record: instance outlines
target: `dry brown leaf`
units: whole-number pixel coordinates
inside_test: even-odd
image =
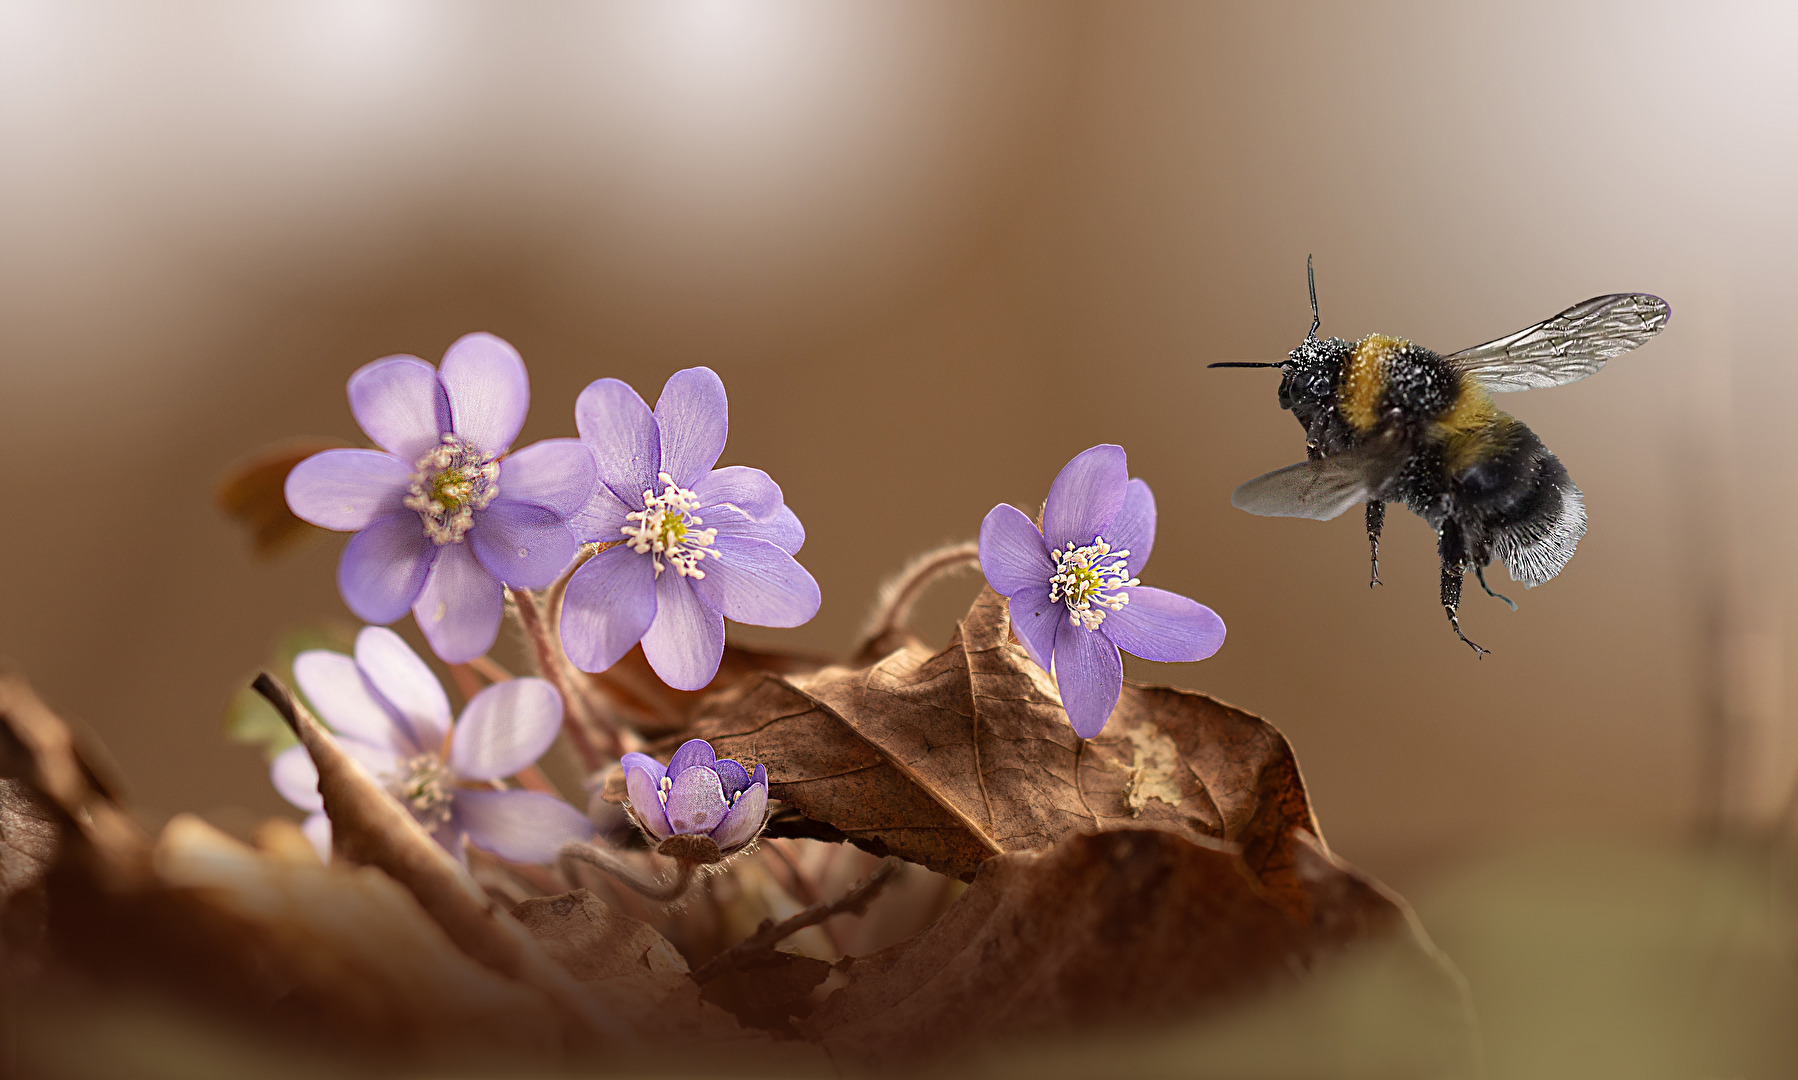
[[[998,855],[985,863],[972,886],[939,922],[904,944],[840,965],[849,980],[799,1026],[844,1066],[867,1068],[947,1055],[974,1044],[1049,1035],[1070,1038],[1191,1018],[1206,1006],[1294,982],[1325,957],[1338,952],[1350,927],[1355,935],[1406,938],[1440,980],[1442,994],[1460,995],[1461,987],[1396,899],[1338,864],[1311,842],[1294,845],[1293,875],[1326,896],[1343,917],[1325,922],[1302,919],[1266,894],[1233,845],[1147,828],[1069,836],[1047,851]]]
[[[244,971],[255,973],[254,1003],[274,1008],[310,1028],[370,1049],[447,1061],[468,1058],[538,1062],[558,1060],[564,1043],[554,1007],[543,992],[502,976],[460,951],[406,889],[378,869],[340,864],[326,868],[294,825],[283,822],[262,829],[262,852],[245,846],[188,814],[172,819],[157,842],[153,860],[163,888],[186,908],[162,904],[169,915],[180,911]]]
[[[506,1052],[516,1058],[551,1064],[562,1056],[563,1037],[549,996],[480,965],[455,946],[404,888],[375,869],[326,868],[291,823],[269,823],[261,832],[262,850],[249,849],[190,816],[177,817],[155,843],[98,783],[69,730],[20,680],[0,680],[0,748],[52,817],[60,853],[45,882],[49,952],[59,966],[79,970],[107,992],[134,989],[153,998],[201,1006],[256,1030],[295,1032],[325,1045],[413,1058]]]
[[[20,977],[38,969],[45,958],[48,909],[45,880],[62,848],[62,815],[25,777],[0,777],[0,977]]]
[[[316,528],[293,514],[287,505],[284,488],[288,473],[300,462],[316,453],[347,445],[339,440],[308,438],[288,441],[265,449],[221,478],[215,490],[215,503],[221,511],[241,524],[249,531],[253,553],[270,558]]]
[[[1245,862],[1269,889],[1303,912],[1308,906],[1307,892],[1293,877],[1290,848],[1295,832],[1318,833],[1291,749],[1282,735],[1267,722],[1202,694],[1128,683],[1104,733],[1084,743],[1073,734],[1052,681],[1011,637],[1006,602],[989,588],[978,597],[949,647],[935,654],[911,644],[865,668],[830,667],[807,677],[764,676],[708,701],[689,734],[709,739],[719,754],[768,764],[772,795],[876,853],[892,853],[966,880],[995,854],[1044,848],[1075,832],[1141,827],[1165,829],[1196,840],[1221,839],[1240,845]]]
[[[0,909],[22,894],[38,889],[60,850],[61,823],[55,808],[23,777],[0,778]]]
[[[709,685],[697,691],[683,691],[668,686],[650,668],[640,645],[632,648],[617,664],[601,673],[587,676],[598,683],[616,707],[626,714],[637,732],[651,738],[675,735],[687,729],[698,706],[712,693],[739,683],[748,676],[764,672],[786,675],[810,674],[828,665],[828,658],[806,654],[759,650],[727,643],[717,672]]]
[[[530,899],[514,909],[513,915],[536,937],[547,953],[571,973],[608,1012],[621,1018],[649,1045],[680,1046],[685,1050],[750,1056],[766,1065],[775,1045],[767,1035],[745,1029],[726,1011],[701,999],[700,988],[690,977],[688,963],[656,929],[607,905],[584,888],[563,895]],[[788,1066],[819,1063],[814,1051],[782,1052]]]
[[[318,789],[331,822],[335,851],[352,862],[378,867],[408,889],[430,915],[465,953],[496,971],[543,993],[558,1013],[562,1026],[576,1045],[594,1042],[617,1044],[633,1042],[632,1033],[585,994],[571,976],[545,954],[528,931],[489,898],[462,867],[337,744],[335,740],[278,681],[264,673],[256,684],[290,723],[318,769]]]

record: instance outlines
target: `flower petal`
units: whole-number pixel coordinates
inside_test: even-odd
[[[1100,632],[1087,630],[1063,620],[1059,627],[1054,656],[1056,682],[1074,730],[1081,738],[1093,738],[1103,729],[1118,701],[1122,685],[1122,662],[1117,647]]]
[[[655,417],[660,432],[661,470],[668,472],[679,487],[690,488],[711,471],[726,444],[728,428],[727,396],[720,377],[708,367],[694,367],[677,372],[669,378],[655,407]]]
[[[396,752],[411,755],[423,749],[414,742],[411,730],[398,719],[376,691],[355,660],[341,653],[313,650],[296,655],[292,667],[294,679],[308,704],[341,740],[388,748]]]
[[[595,830],[589,820],[571,805],[551,795],[535,791],[459,789],[453,801],[454,824],[459,831],[465,832],[470,843],[508,860],[526,864],[547,864],[553,862],[566,843],[590,840]]]
[[[581,439],[594,454],[599,481],[634,510],[644,509],[643,491],[662,491],[657,475],[662,471],[659,433],[654,415],[633,388],[620,380],[610,378],[593,381],[577,398],[576,420]]]
[[[477,513],[467,537],[479,562],[496,580],[521,588],[541,588],[553,582],[573,559],[580,546],[573,533],[552,510],[539,505],[502,498]]]
[[[1045,505],[1042,532],[1048,547],[1061,548],[1070,542],[1078,546],[1086,545],[1109,525],[1120,510],[1129,478],[1125,452],[1121,446],[1101,444],[1076,455],[1059,473],[1052,485]]]
[[[302,461],[288,473],[284,488],[287,504],[294,514],[314,525],[339,531],[359,531],[368,527],[379,517],[400,511],[411,480],[411,466],[390,454],[375,450],[337,449],[314,454]]]
[[[700,500],[702,516],[711,508],[728,505],[735,507],[751,518],[762,519],[772,514],[783,504],[784,498],[781,490],[768,474],[761,470],[743,466],[732,466],[713,470],[689,486]]]
[[[979,540],[979,558],[982,570],[989,584],[1002,595],[1011,596],[1029,590],[1043,590],[1046,598],[1047,583],[1055,571],[1042,534],[1024,513],[1011,505],[1001,503],[989,511],[982,523]]]
[[[417,600],[438,555],[438,549],[424,533],[418,515],[407,509],[382,517],[350,539],[341,556],[337,575],[340,593],[350,610],[366,623],[387,624],[399,619]]]
[[[793,628],[810,620],[820,607],[820,590],[815,580],[790,554],[766,541],[738,536],[718,535],[711,547],[720,557],[701,562],[704,577],[686,579],[705,604],[726,618],[752,625]]]
[[[667,769],[664,765],[649,755],[632,751],[623,755],[619,763],[621,768],[628,769],[634,766],[645,769],[657,783],[666,775]]]
[[[500,465],[499,487],[501,499],[530,503],[545,507],[564,519],[581,509],[587,502],[597,484],[597,469],[591,452],[581,440],[564,438],[539,441],[511,454]]]
[[[742,764],[732,759],[716,759],[713,765],[714,770],[719,774],[724,796],[727,802],[738,792],[747,788],[751,782],[749,773]]]
[[[330,820],[323,812],[310,814],[300,825],[300,829],[316,850],[322,862],[329,866],[332,858],[332,832]]]
[[[666,811],[671,830],[676,834],[709,834],[723,821],[728,808],[723,796],[720,778],[712,768],[695,765],[676,774],[667,800]]]
[[[1117,515],[1103,532],[1111,549],[1128,551],[1127,565],[1132,576],[1140,575],[1150,556],[1155,540],[1157,515],[1155,500],[1146,482],[1137,477],[1128,482],[1123,503]]]
[[[391,749],[374,746],[348,738],[338,739],[339,747],[372,777],[383,785],[389,782],[399,771],[400,754]],[[407,750],[407,756],[411,756],[414,751]]]
[[[591,496],[585,505],[574,512],[568,519],[569,526],[581,542],[611,542],[623,538],[623,529],[633,508],[622,502],[604,483],[596,483]]]
[[[612,666],[642,638],[657,616],[657,597],[654,571],[649,557],[622,545],[598,553],[573,574],[564,597],[560,633],[565,654],[582,671],[599,672]]]
[[[632,812],[645,830],[658,839],[664,839],[673,834],[659,796],[660,778],[640,765],[630,765],[625,768],[626,787],[629,797]]]
[[[750,519],[733,508],[716,508],[704,518],[705,525],[718,527],[721,535],[764,541],[772,544],[789,555],[796,555],[804,545],[805,533],[803,526],[794,512],[784,504],[765,520]]]
[[[449,401],[435,369],[415,356],[401,355],[376,360],[355,371],[348,381],[348,394],[352,412],[363,432],[380,447],[411,465],[440,443],[442,434],[452,430]]]
[[[1099,630],[1121,649],[1144,659],[1163,662],[1186,662],[1202,660],[1214,654],[1222,646],[1225,636],[1224,622],[1209,608],[1186,597],[1160,589],[1138,586],[1122,590],[1129,600],[1122,608],[1107,613]]]
[[[489,333],[471,333],[455,341],[445,353],[438,374],[448,398],[453,430],[491,459],[507,452],[522,426],[529,406],[529,380],[521,357],[509,343]]]
[[[722,852],[727,854],[749,842],[759,831],[767,816],[768,793],[765,784],[752,784],[738,797],[728,810],[722,823],[713,830],[712,837]]]
[[[1051,670],[1051,660],[1060,625],[1069,621],[1065,604],[1050,601],[1047,587],[1040,585],[1021,590],[1008,599],[1009,615],[1013,630],[1032,660],[1047,673]]]
[[[355,645],[355,663],[392,714],[396,714],[409,729],[412,741],[419,749],[439,752],[450,727],[451,715],[449,702],[436,676],[398,634],[384,627],[365,627],[358,635]]]
[[[688,579],[670,570],[663,573],[656,582],[656,608],[654,621],[642,637],[643,652],[651,667],[666,684],[676,689],[699,691],[711,682],[720,664],[724,645],[724,619],[695,593]]]
[[[552,685],[539,678],[521,677],[490,685],[475,695],[466,706],[452,733],[449,763],[458,776],[473,780],[493,780],[510,776],[536,763],[551,746],[561,725],[563,710],[562,698]]]
[[[299,809],[309,812],[323,811],[323,801],[318,789],[319,774],[305,746],[295,745],[276,756],[270,767],[271,783],[282,797]]]
[[[504,604],[500,583],[480,564],[468,543],[443,545],[424,587],[413,607],[414,617],[436,656],[449,663],[463,663],[485,654],[495,642]]]
[[[671,778],[677,778],[680,773],[691,767],[697,766],[714,767],[716,760],[714,750],[705,739],[690,739],[683,743],[672,755],[665,774]]]
[[[758,763],[751,775],[751,782],[755,784],[761,784],[765,786],[768,784],[768,773],[765,764]]]

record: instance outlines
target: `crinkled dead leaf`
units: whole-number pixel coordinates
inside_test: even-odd
[[[51,803],[23,777],[0,777],[0,976],[17,977],[37,968],[43,960],[47,927],[46,878],[62,847],[62,818]]]
[[[54,808],[24,777],[0,777],[0,907],[4,907],[20,895],[40,887],[60,848],[61,824]]]
[[[339,440],[308,438],[288,441],[265,449],[221,478],[215,490],[215,503],[221,511],[244,526],[249,531],[252,550],[257,556],[272,557],[306,534],[320,530],[294,515],[287,505],[284,488],[287,476],[298,463],[316,453],[347,445]]]
[[[963,897],[928,930],[888,950],[840,965],[849,980],[799,1026],[844,1066],[867,1068],[941,1057],[986,1041],[1087,1037],[1114,1029],[1144,1029],[1194,1017],[1208,1007],[1291,984],[1340,950],[1346,936],[1400,942],[1450,1005],[1429,1019],[1450,1028],[1446,1044],[1468,1061],[1473,1040],[1460,985],[1396,898],[1342,866],[1307,838],[1293,844],[1292,878],[1337,912],[1328,920],[1303,919],[1265,891],[1234,845],[1151,828],[1068,836],[1047,851],[1006,853],[987,860]]]
[[[1072,732],[1052,680],[1011,637],[1006,601],[988,588],[977,599],[948,648],[935,654],[913,643],[864,668],[830,667],[808,676],[764,676],[714,698],[703,707],[689,735],[709,739],[719,755],[768,764],[773,796],[876,853],[892,853],[965,880],[998,853],[1045,848],[1074,833],[1144,827],[1163,829],[1197,840],[1220,839],[1236,844],[1263,886],[1303,912],[1310,901],[1291,870],[1293,833],[1319,835],[1292,750],[1272,724],[1202,694],[1128,683],[1104,733],[1084,743]]]
[[[817,671],[829,664],[828,658],[808,654],[761,650],[726,644],[717,673],[707,686],[695,692],[669,687],[649,666],[640,645],[632,648],[618,663],[601,673],[589,675],[638,732],[650,738],[678,735],[690,726],[696,710],[712,693],[739,683],[748,676],[764,672],[786,675],[802,675]]]
[[[647,1047],[679,1046],[688,1053],[742,1055],[768,1066],[770,1053],[778,1053],[792,1064],[817,1061],[812,1052],[796,1055],[777,1050],[768,1035],[744,1029],[726,1011],[701,1000],[699,986],[690,978],[688,963],[656,929],[607,905],[585,889],[556,896],[533,898],[514,908],[513,915],[532,933],[546,952],[576,978],[600,1006],[629,1026]]]

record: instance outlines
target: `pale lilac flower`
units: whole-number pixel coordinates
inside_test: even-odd
[[[802,526],[767,473],[744,467],[713,468],[726,442],[728,423],[725,389],[714,371],[701,367],[679,371],[669,379],[653,412],[631,387],[616,379],[597,380],[585,389],[577,402],[577,424],[583,441],[593,452],[600,480],[589,503],[570,520],[581,540],[617,544],[593,557],[573,575],[565,596],[560,632],[566,654],[580,669],[594,673],[611,667],[640,640],[649,664],[669,686],[696,691],[712,681],[723,655],[725,618],[760,626],[793,627],[810,620],[821,602],[816,581],[794,558],[805,538]]]
[[[451,853],[464,858],[462,840],[514,862],[537,864],[552,862],[565,842],[590,839],[593,829],[586,816],[562,800],[536,791],[495,788],[491,783],[530,767],[551,746],[563,716],[560,696],[550,684],[538,678],[518,678],[494,684],[477,693],[452,725],[448,700],[433,673],[397,634],[383,627],[366,627],[357,638],[354,657],[322,650],[300,653],[293,664],[294,681],[343,747]],[[275,788],[293,805],[311,813],[302,828],[327,859],[330,851],[330,823],[323,813],[316,768],[304,748],[298,745],[277,756],[270,771]]]
[[[752,773],[734,759],[718,759],[707,741],[694,738],[677,749],[666,767],[645,753],[626,753],[620,763],[625,771],[629,807],[637,822],[655,842],[677,835],[710,837],[725,857],[743,847],[759,834],[767,817],[768,785],[766,766],[758,763]]]
[[[381,450],[343,449],[322,452],[299,463],[286,478],[286,498],[294,513],[317,526],[356,533],[343,552],[338,571],[339,590],[350,609],[367,623],[389,624],[411,610],[435,653],[449,663],[471,661],[493,646],[503,609],[502,583],[524,588],[546,587],[570,563],[579,545],[566,520],[590,499],[596,476],[590,453],[575,439],[546,440],[507,455],[524,421],[530,394],[523,362],[509,343],[479,332],[455,341],[436,370],[414,356],[395,356],[372,362],[354,373],[347,384],[352,411],[359,425]]]
[[[1209,608],[1176,594],[1142,586],[1134,576],[1147,562],[1155,539],[1156,513],[1154,499],[1144,480],[1129,478],[1124,449],[1107,443],[1080,453],[1061,470],[1049,491],[1040,531],[1023,512],[1000,503],[984,518],[978,552],[988,584],[1008,598],[1011,625],[1033,661],[1053,674],[1075,733],[1087,739],[1101,732],[1120,696],[1123,676],[1119,648],[1145,659],[1170,662],[1203,660],[1216,652],[1226,636],[1223,621]]]

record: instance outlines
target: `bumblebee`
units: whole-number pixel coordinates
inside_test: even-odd
[[[1306,430],[1307,460],[1250,480],[1233,491],[1232,505],[1261,516],[1331,519],[1363,503],[1372,567],[1370,587],[1379,585],[1378,547],[1388,502],[1401,502],[1436,530],[1441,567],[1440,600],[1455,635],[1479,656],[1488,652],[1463,634],[1458,617],[1464,574],[1471,569],[1484,591],[1515,609],[1515,604],[1487,585],[1483,570],[1497,558],[1514,580],[1530,588],[1550,580],[1569,561],[1587,526],[1582,494],[1560,461],[1525,424],[1495,407],[1492,394],[1567,384],[1596,373],[1608,360],[1648,342],[1668,321],[1671,307],[1657,296],[1632,292],[1594,297],[1513,334],[1445,356],[1402,338],[1374,333],[1356,341],[1320,337],[1314,275],[1307,260],[1313,321],[1309,335],[1282,363],[1223,362],[1210,367],[1273,367],[1283,372],[1278,401]]]

